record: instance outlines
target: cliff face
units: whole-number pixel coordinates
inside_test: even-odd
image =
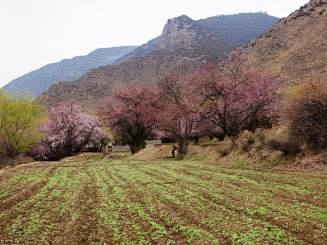
[[[133,51],[115,62],[118,63],[125,61],[133,57],[142,57],[156,50],[165,49],[173,50],[178,49],[199,49],[199,45],[202,53],[204,50],[212,56],[220,56],[223,52],[227,53],[232,49],[242,45],[258,36],[271,28],[272,25],[278,21],[278,18],[262,13],[241,13],[243,14],[215,16],[195,21],[185,15],[184,15],[168,20],[163,30],[162,35],[137,48]],[[217,52],[213,55],[211,52]]]
[[[157,39],[156,49],[173,49],[185,47],[191,47],[197,43],[198,39],[202,38],[202,35],[206,36],[206,32],[197,26],[196,22],[184,15],[177,18],[168,20],[168,21],[164,28],[161,36]]]
[[[203,24],[203,22],[195,21],[185,15],[168,20],[163,30],[162,35],[135,49],[134,51],[120,59],[114,64],[92,70],[78,80],[71,82],[60,82],[55,84],[38,98],[44,104],[50,106],[68,98],[76,100],[89,107],[95,106],[111,93],[112,88],[118,85],[130,83],[155,83],[167,75],[177,70],[182,73],[186,73],[199,68],[208,61],[216,61],[224,58],[236,46],[231,44],[228,40]]]
[[[265,71],[280,76],[287,84],[295,84],[312,79],[327,79],[327,0],[313,0],[291,14],[286,18],[282,19],[272,27],[272,29],[251,42],[247,46],[240,50],[244,58],[254,66],[260,68]]]
[[[202,26],[188,17],[184,15],[182,16],[168,20],[168,21],[164,28],[161,36],[157,40],[155,49],[167,49],[171,50],[185,48],[202,48],[202,49],[206,46],[212,49],[228,50],[232,48],[223,38],[219,38],[219,35],[215,36],[212,32],[203,26]]]

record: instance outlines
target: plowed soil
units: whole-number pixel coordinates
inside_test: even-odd
[[[228,169],[193,160],[177,161],[172,160],[152,161],[143,161],[105,158],[90,155],[92,157],[73,157],[57,163],[47,162],[28,164],[0,172],[0,244],[327,244],[327,177],[326,173],[283,171],[264,171]]]

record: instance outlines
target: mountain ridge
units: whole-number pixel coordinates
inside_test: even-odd
[[[242,13],[230,15],[219,15],[197,20],[192,19],[186,15],[182,15],[174,18],[168,19],[165,25],[163,31],[163,35],[165,32],[165,28],[173,22],[183,20],[189,23],[192,21],[197,24],[196,25],[207,28],[209,29],[212,35],[214,35],[216,39],[219,39],[220,32],[223,32],[225,36],[226,34],[232,32],[228,38],[228,43],[233,42],[232,45],[227,44],[226,40],[219,40],[222,41],[229,46],[235,47],[241,44],[249,41],[258,35],[262,33],[278,21],[278,18],[265,13],[259,12],[257,13]],[[138,47],[130,53],[116,61],[115,64],[123,62],[132,57],[141,57],[146,55],[152,51],[159,48],[157,42],[160,42],[160,36],[157,37]],[[261,23],[258,31],[254,30],[250,32],[248,31],[247,35],[240,40],[231,40],[239,38],[238,34],[240,30],[245,30],[244,26],[248,27],[252,25],[252,29],[256,22]],[[248,19],[240,24],[236,17],[246,18]]]
[[[57,62],[51,63],[21,76],[6,84],[3,88],[6,91],[12,94],[22,94],[27,92],[33,97],[37,96],[43,92],[56,82],[62,80],[72,81],[79,78],[91,69],[96,68],[110,64],[119,58],[134,50],[137,46],[119,46],[121,47],[102,48],[97,49],[85,55],[75,56],[69,59],[63,59]]]
[[[39,101],[49,106],[53,105],[68,98],[72,98],[87,106],[91,107],[101,102],[105,97],[110,95],[112,88],[121,84],[132,83],[154,83],[173,72],[177,70],[182,73],[186,73],[199,68],[209,61],[216,62],[226,57],[230,51],[237,47],[228,44],[224,38],[198,22],[186,16],[181,16],[171,19],[169,19],[164,27],[161,35],[151,40],[120,59],[113,64],[90,71],[78,80],[71,82],[62,82],[55,84],[48,90],[39,97]],[[257,29],[254,25],[248,30],[253,38],[270,28],[273,20],[277,21],[277,18],[266,15],[259,15],[258,20],[262,17],[268,19],[267,26],[263,29]],[[212,26],[213,30],[216,27]]]

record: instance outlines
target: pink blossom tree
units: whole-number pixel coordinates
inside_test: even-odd
[[[264,123],[267,123],[271,117],[276,107],[278,100],[278,89],[281,85],[274,77],[260,73],[252,69],[246,67],[238,55],[233,55],[231,58],[217,65],[209,65],[205,68],[195,74],[193,78],[193,83],[197,88],[198,93],[202,98],[202,117],[222,130],[224,134],[233,137],[238,135],[240,131],[246,129],[253,130]]]
[[[160,92],[160,110],[157,115],[160,120],[157,120],[160,131],[164,133],[167,137],[175,139],[178,145],[178,158],[183,159],[187,153],[190,138],[198,133],[199,124],[201,119],[199,113],[201,104],[199,98],[195,92],[194,88],[191,83],[189,83],[187,79],[177,76],[169,76],[157,84]]]
[[[118,139],[123,143],[125,143],[130,146],[133,155],[145,147],[145,140],[153,137],[155,133],[157,122],[156,124],[157,116],[157,105],[158,95],[155,88],[144,85],[130,85],[123,87],[117,88],[113,91],[112,95],[105,104],[104,108],[100,108],[100,114],[104,124],[110,128]]]
[[[37,159],[52,160],[57,160],[63,157],[72,155],[73,153],[78,152],[86,145],[92,142],[95,144],[106,137],[99,125],[97,118],[86,113],[84,113],[79,105],[72,101],[65,101],[50,109],[48,119],[44,125],[41,128],[43,135],[42,141],[34,147],[33,154]]]

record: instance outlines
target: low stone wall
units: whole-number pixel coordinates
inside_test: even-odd
[[[112,146],[112,152],[128,152],[130,151],[130,147],[128,146]]]
[[[148,140],[150,141],[146,141],[146,145],[161,145],[162,143],[162,141],[160,140]]]

